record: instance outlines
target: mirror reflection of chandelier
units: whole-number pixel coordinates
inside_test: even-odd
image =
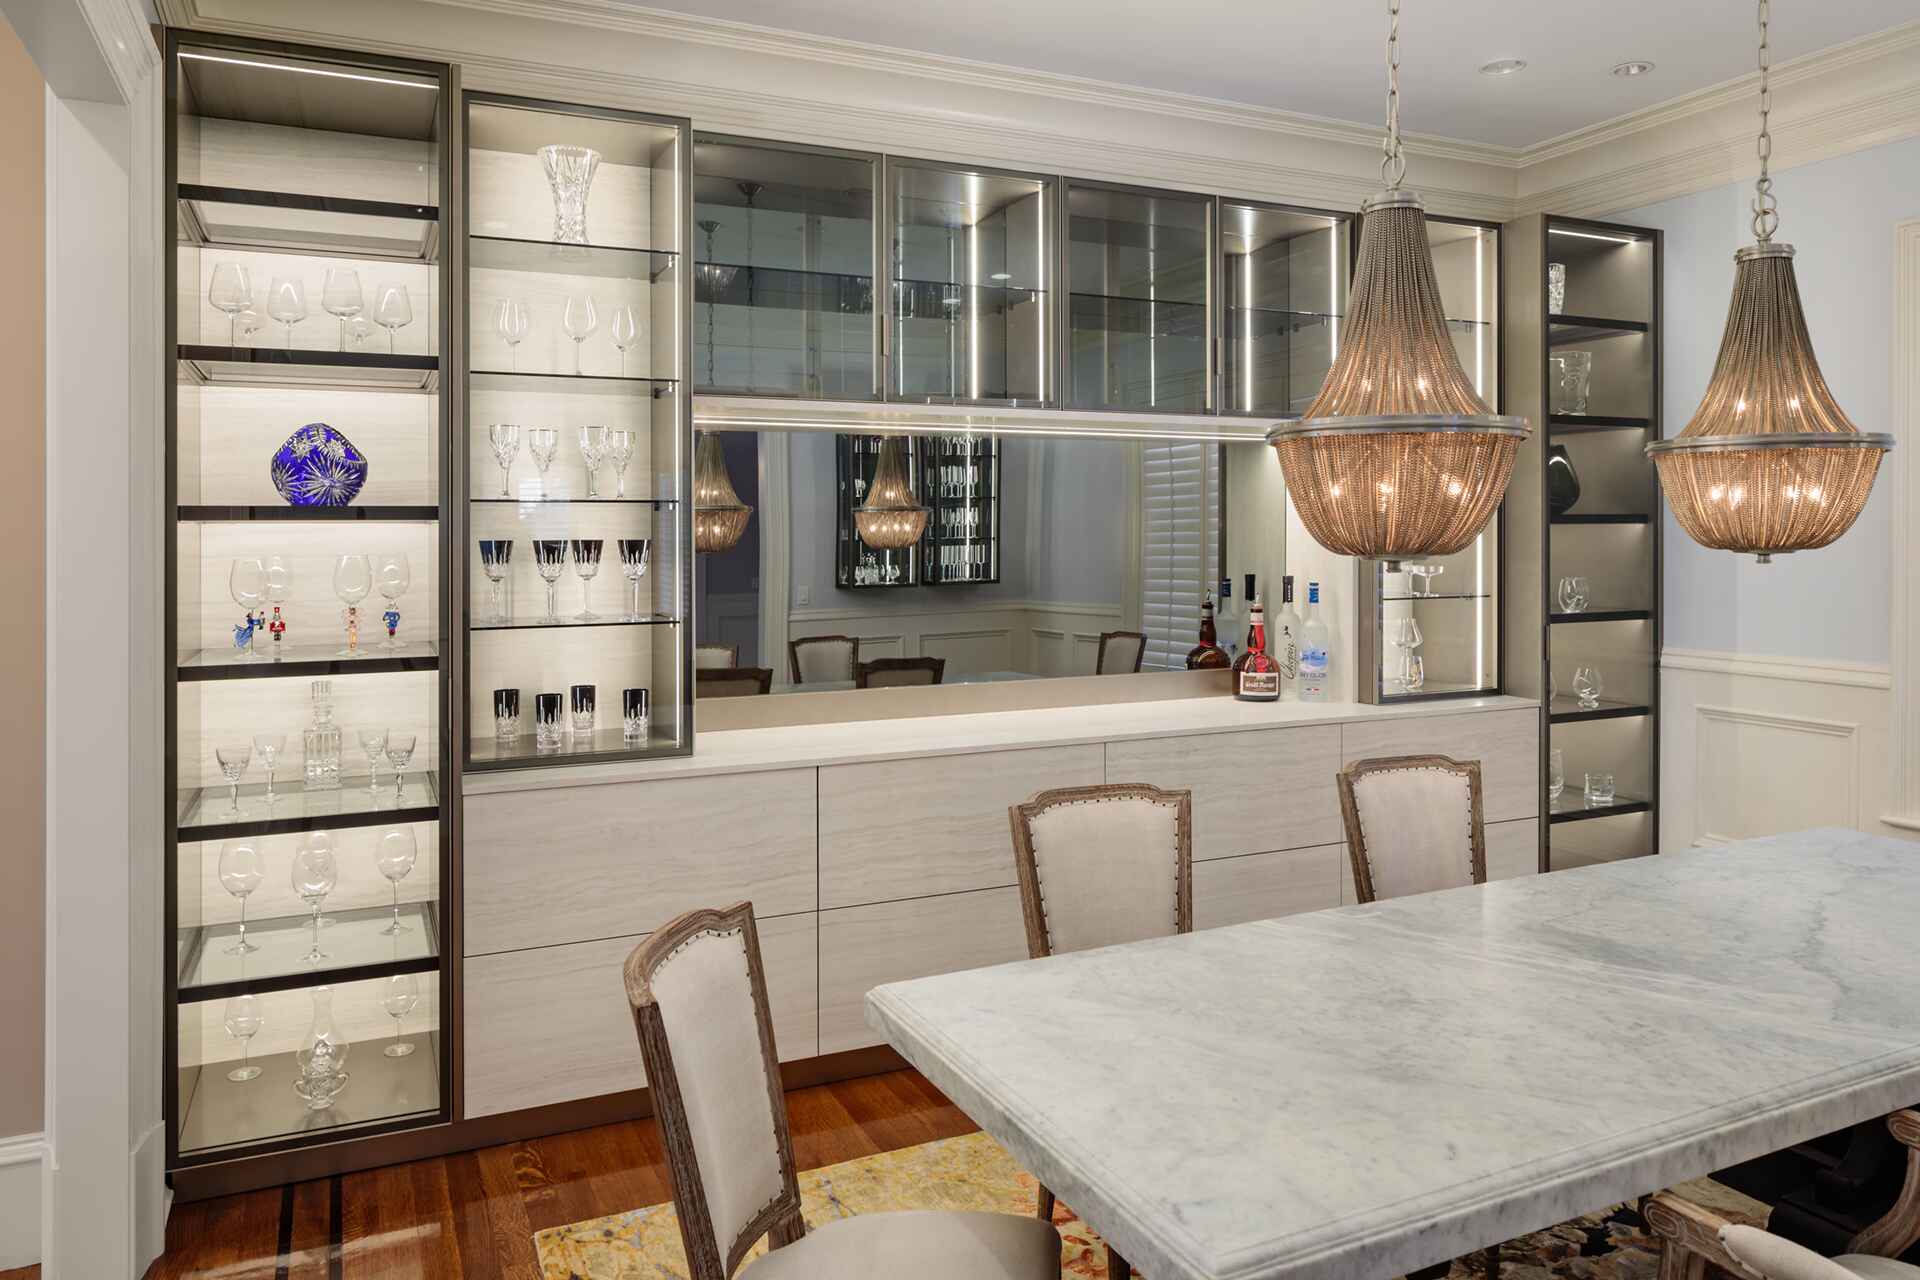
[[[921,539],[927,526],[931,509],[920,504],[911,484],[906,459],[906,437],[889,435],[883,440],[874,478],[863,503],[853,511],[856,530],[862,542],[876,550],[896,550],[911,547]]]
[[[741,502],[728,473],[721,440],[714,432],[701,432],[696,447],[693,526],[695,551],[702,553],[724,552],[736,547],[746,530],[754,508]]]

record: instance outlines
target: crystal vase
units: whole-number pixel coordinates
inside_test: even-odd
[[[295,1055],[300,1074],[293,1086],[311,1111],[327,1111],[351,1079],[345,1068],[349,1047],[348,1040],[335,1029],[331,1006],[332,989],[326,985],[312,988],[313,1022]]]
[[[598,152],[590,148],[570,145],[550,144],[540,148],[538,153],[550,183],[555,206],[554,241],[570,244],[588,244],[586,221],[587,201],[594,176],[601,158]]]

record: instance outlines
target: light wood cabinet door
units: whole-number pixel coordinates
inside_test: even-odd
[[[1329,844],[1343,839],[1335,777],[1342,764],[1340,726],[1302,727],[1109,743],[1107,749],[1107,783],[1143,782],[1192,792],[1194,857],[1199,860]]]
[[[817,907],[815,770],[791,770],[481,795],[465,800],[464,867],[465,953],[475,955],[646,933],[686,910],[749,900],[761,917],[809,912]]]
[[[821,907],[834,908],[1016,884],[1007,809],[1046,788],[1094,785],[1105,780],[1104,747],[1097,745],[1002,751],[825,767],[819,770]]]
[[[868,1028],[865,1019],[865,996],[874,986],[1028,958],[1018,889],[1003,888],[825,911],[820,915],[820,1052],[826,1054],[883,1043],[883,1038]]]
[[[1342,726],[1342,765],[1366,758],[1420,754],[1442,754],[1458,760],[1481,761],[1484,821],[1490,823],[1538,816],[1540,799],[1539,712],[1530,708],[1507,711],[1397,718]]]
[[[1341,879],[1348,875],[1344,843],[1208,860],[1194,865],[1193,894],[1195,929],[1205,929],[1335,907],[1342,901]]]
[[[646,1080],[621,971],[626,958],[643,937],[628,937],[470,958],[464,968],[465,1115],[476,1117],[642,1088]],[[783,1061],[809,1058],[817,1054],[817,919],[811,914],[757,920],[777,1049]]]

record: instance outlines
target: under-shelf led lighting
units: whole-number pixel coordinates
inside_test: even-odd
[[[184,59],[350,80],[371,83],[438,91],[438,83],[397,79],[316,67],[299,66],[185,51],[181,51],[179,56]]]
[[[1552,235],[1586,239],[1625,244],[1639,243],[1638,237],[1609,234],[1554,227],[1547,232]]]
[[[1242,363],[1243,367],[1242,410],[1252,413],[1254,406],[1253,260],[1254,230],[1252,210],[1246,210],[1246,236],[1245,251],[1241,257],[1242,331]]]

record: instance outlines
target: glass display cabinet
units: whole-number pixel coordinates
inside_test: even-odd
[[[874,548],[862,541],[855,526],[854,511],[865,502],[879,466],[885,436],[841,434],[835,437],[836,495],[835,584],[846,589],[895,589],[921,585],[924,556],[929,549],[928,538],[903,548]],[[910,446],[903,452],[909,482],[922,503],[931,506],[927,493],[924,453]]]
[[[444,190],[450,165],[451,69],[438,65],[169,31],[166,42],[168,212],[176,246],[167,263],[167,340],[175,356],[167,399],[168,609],[166,927],[173,945],[164,1022],[169,1169],[181,1170],[449,1118],[445,901],[453,708],[446,657],[453,620],[447,539],[450,450],[442,369],[450,343]]]
[[[874,292],[878,220],[875,205],[877,157],[700,135],[693,143],[693,229],[696,272],[694,287],[693,374],[698,390],[736,394],[860,400],[878,398],[878,311]]]
[[[1241,201],[1222,200],[1219,217],[1222,335],[1220,349],[1222,389],[1218,402],[1223,413],[1279,417],[1298,416],[1318,392],[1332,361],[1345,309],[1351,259],[1351,217]]]
[[[1500,642],[1504,513],[1497,513],[1477,539],[1458,553],[1412,562],[1361,561],[1357,692],[1362,702],[1381,703],[1492,693],[1503,688]],[[1429,217],[1426,224],[1444,311],[1462,366],[1481,396],[1499,413],[1501,393],[1499,354],[1499,228],[1489,225]]]
[[[995,583],[1001,580],[1002,447],[999,437],[969,435],[924,437],[917,444],[923,488],[919,497],[931,510],[927,532],[922,543],[923,577],[928,586],[959,586]]]
[[[682,265],[687,256],[690,130],[683,120],[470,92],[465,111],[467,372],[464,420],[468,535],[463,548],[467,610],[467,768],[478,770],[683,754],[691,750],[691,651],[687,631],[691,422],[686,394],[689,312]]]
[[[1066,324],[1068,403],[1072,408],[1200,413],[1211,409],[1212,198],[1186,193],[1123,188],[1069,180],[1065,183],[1067,299]]]

